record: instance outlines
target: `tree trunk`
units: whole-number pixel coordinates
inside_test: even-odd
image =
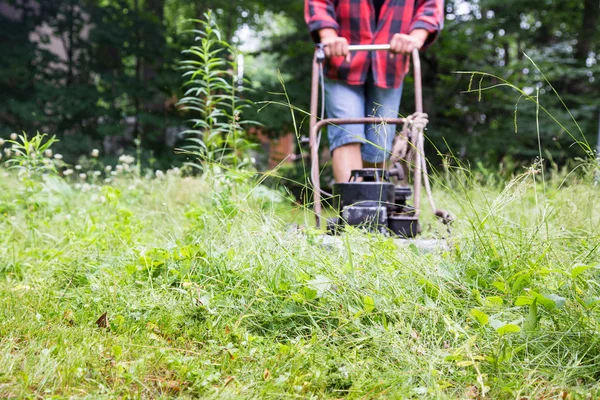
[[[234,33],[235,25],[234,21],[237,15],[235,11],[236,5],[236,0],[230,0],[230,4],[227,23],[227,41],[231,44]]]
[[[69,8],[68,23],[69,26],[68,31],[68,36],[66,50],[68,66],[67,87],[69,87],[73,82],[74,70],[73,72],[74,56],[74,42],[75,38],[74,25],[75,13],[73,0],[71,0],[69,4]]]
[[[584,0],[582,24],[579,35],[575,53],[577,60],[584,62],[587,60],[590,51],[592,50],[592,46],[599,33],[598,28],[598,24],[600,21],[600,0]]]
[[[154,16],[156,16],[160,22],[161,26],[159,27],[161,28],[160,32],[162,36],[161,39],[161,45],[164,45],[164,16],[165,0],[147,0],[146,4],[147,12]],[[143,77],[144,83],[156,77],[156,69],[162,65],[164,58],[159,56],[160,57],[154,57],[151,63],[148,62],[144,63],[143,73]]]
[[[134,98],[135,117],[134,130],[133,134],[135,138],[139,138],[139,123],[140,105],[139,90],[136,90],[136,94]],[[140,55],[136,55],[135,70],[136,84],[142,86],[141,78],[141,74],[142,62]],[[135,37],[136,36],[137,45],[143,48],[143,43],[142,45],[139,29],[139,27],[136,27]],[[139,0],[134,0],[134,10],[137,18],[139,18],[140,11],[139,8]]]

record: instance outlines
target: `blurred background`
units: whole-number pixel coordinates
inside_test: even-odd
[[[224,37],[244,58],[246,87],[241,96],[257,103],[245,112],[244,118],[260,122],[248,130],[249,138],[258,144],[255,154],[260,171],[291,160],[301,152],[295,131],[307,135],[308,122],[304,113],[296,110],[296,127],[289,108],[276,103],[287,101],[282,94],[285,88],[291,104],[301,110],[308,110],[312,45],[304,21],[302,0],[0,0],[0,137],[6,138],[13,132],[47,132],[61,139],[55,148],[71,160],[97,147],[104,158],[116,158],[137,146],[145,161],[166,169],[186,161],[173,150],[183,143],[181,132],[187,128],[190,115],[177,104],[182,95],[181,52],[193,43],[186,19],[202,18],[208,10],[213,10]],[[447,0],[445,28],[438,42],[423,55],[425,95],[425,109],[431,119],[427,135],[440,154],[432,162],[439,164],[447,154],[487,168],[513,169],[539,157],[535,104],[507,86],[480,93],[463,93],[471,86],[478,89],[481,79],[458,71],[477,71],[492,74],[509,81],[528,95],[539,96],[541,104],[563,127],[542,111],[539,126],[543,157],[558,166],[585,155],[580,146],[573,146],[574,137],[595,149],[600,128],[600,66],[600,0]],[[400,113],[404,115],[414,112],[410,77],[407,84]],[[546,80],[552,84],[580,126],[579,130]],[[488,87],[502,83],[497,78],[486,78],[481,84]]]

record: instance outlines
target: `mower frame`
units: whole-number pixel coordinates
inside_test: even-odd
[[[322,46],[318,46],[313,57],[311,89],[310,120],[309,124],[310,128],[309,139],[311,162],[311,179],[314,190],[313,194],[314,210],[317,228],[320,228],[322,208],[321,203],[321,190],[319,172],[319,134],[323,127],[330,125],[362,125],[386,123],[396,125],[405,124],[406,118],[384,118],[372,117],[345,119],[339,118],[328,118],[317,121],[317,117],[319,98],[320,74],[322,70],[320,64],[324,62],[325,56]],[[418,151],[419,145],[424,138],[421,132],[417,138],[412,138],[414,148],[416,148],[413,173],[413,206],[415,210],[414,218],[418,220],[420,212],[419,205],[420,201],[422,172],[421,165],[422,154]],[[423,113],[423,105],[421,69],[419,50],[413,49],[412,56],[415,91],[415,104],[417,112]],[[389,51],[391,47],[389,44],[373,45],[349,45],[349,51]]]

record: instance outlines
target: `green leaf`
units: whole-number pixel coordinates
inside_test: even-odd
[[[471,316],[475,317],[481,326],[485,326],[489,321],[489,316],[485,313],[481,311],[476,309],[472,309],[470,313]]]
[[[496,281],[492,283],[492,287],[493,286],[503,293],[508,293],[508,289],[507,285],[503,282]]]
[[[496,329],[497,332],[502,336],[512,333],[517,333],[521,331],[521,329],[518,325],[512,324],[506,324]]]
[[[549,305],[551,301],[552,306],[546,306],[546,304],[542,304],[544,305],[550,309],[557,308],[563,308],[566,302],[566,298],[560,296],[555,294],[542,294],[537,296],[537,298],[542,297],[547,300],[548,305]]]
[[[304,297],[307,301],[311,301],[316,299],[318,294],[316,290],[306,287],[305,286],[302,290],[302,293]]]
[[[497,296],[490,296],[485,299],[486,304],[491,307],[498,307],[503,305],[503,300],[501,297]]]
[[[597,305],[600,304],[600,297],[594,297],[587,299],[584,303],[586,308],[589,310],[593,308]]]
[[[592,266],[588,265],[577,265],[579,266],[575,266],[571,271],[571,276],[574,280],[576,278],[583,273],[590,269],[596,268],[597,267],[596,265]]]
[[[227,257],[230,261],[234,259],[236,253],[234,248],[233,247],[228,250],[226,255]]]
[[[514,305],[519,307],[522,306],[529,305],[533,303],[535,299],[529,296],[518,296],[515,301]]]
[[[529,306],[529,312],[524,322],[524,329],[527,331],[532,331],[536,329],[537,328],[538,320],[537,304],[537,300],[534,300]]]
[[[531,281],[531,278],[529,273],[523,272],[518,274],[518,276],[512,286],[512,293],[513,295],[517,295],[521,293],[524,288],[528,287]]]
[[[369,313],[373,311],[375,307],[374,299],[372,297],[368,296],[365,295],[363,298],[363,308],[365,312],[365,313]]]
[[[113,345],[115,346],[112,346],[112,351],[113,355],[116,360],[120,359],[121,356],[123,352],[121,347],[117,345]]]

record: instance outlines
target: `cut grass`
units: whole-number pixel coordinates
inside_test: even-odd
[[[412,246],[399,248],[389,238],[352,231],[344,233],[345,246],[324,246],[316,230],[288,222],[308,220],[306,211],[272,201],[273,193],[229,175],[209,173],[198,179],[169,176],[161,180],[119,178],[109,186],[83,192],[55,177],[29,186],[11,176],[0,183],[0,397],[78,397],[101,398],[129,397],[276,398],[475,398],[485,395],[491,398],[592,398],[600,396],[599,312],[594,302],[600,299],[598,253],[600,214],[599,192],[591,185],[592,174],[548,178],[546,194],[535,187],[533,169],[501,188],[477,185],[475,177],[452,172],[436,196],[457,217],[446,253],[422,253]],[[440,236],[446,232],[432,219],[425,219],[426,236]],[[110,328],[100,328],[95,321],[107,311]],[[534,326],[524,329],[533,312]]]

